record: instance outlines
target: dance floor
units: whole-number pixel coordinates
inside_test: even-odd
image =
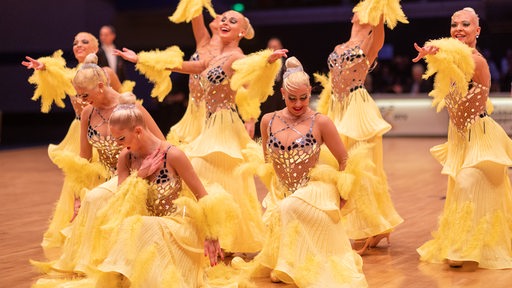
[[[451,268],[441,264],[428,264],[419,261],[416,248],[429,239],[431,231],[436,227],[437,218],[443,207],[443,198],[446,187],[446,177],[440,174],[441,167],[430,155],[429,148],[444,141],[444,138],[404,138],[386,137],[384,141],[384,163],[391,189],[391,196],[398,212],[405,220],[391,235],[389,247],[383,239],[377,248],[368,251],[363,257],[364,264],[363,269],[370,287],[386,288],[411,287],[415,288],[432,287],[487,287],[499,288],[512,287],[512,270],[496,270],[474,269],[476,267]],[[29,287],[38,274],[29,264],[29,259],[43,260],[42,250],[39,245],[54,203],[58,197],[62,183],[61,171],[49,161],[45,147],[0,150],[0,287]],[[272,284],[269,279],[256,279],[257,287],[291,287],[283,284]],[[260,187],[259,191],[263,195],[266,191]]]

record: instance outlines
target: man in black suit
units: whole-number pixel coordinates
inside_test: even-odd
[[[116,32],[114,27],[110,25],[105,25],[101,27],[99,35],[100,45],[99,49],[97,53],[98,57],[98,66],[103,67],[110,66],[115,72],[122,83],[126,78],[124,68],[124,61],[122,57],[113,55],[113,50],[116,49],[114,42],[116,38]]]

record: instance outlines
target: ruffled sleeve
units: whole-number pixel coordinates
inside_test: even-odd
[[[36,89],[32,98],[31,99],[35,101],[41,98],[41,110],[44,114],[49,112],[53,103],[59,107],[63,108],[65,105],[63,101],[67,95],[75,95],[76,92],[72,84],[72,79],[74,75],[74,70],[67,68],[65,59],[62,56],[62,50],[57,50],[52,56],[39,58],[38,61],[44,64],[45,68],[44,70],[35,70],[32,76],[28,79],[29,83],[36,85]]]
[[[382,16],[388,28],[393,29],[397,24],[397,22],[405,23],[409,23],[404,13],[401,8],[400,0],[363,0],[356,5],[353,10],[354,13],[358,13],[360,23],[368,23],[374,26],[378,25]]]
[[[135,67],[142,74],[151,82],[155,84],[155,85],[151,92],[151,96],[156,98],[161,102],[169,93],[172,89],[172,83],[170,77],[171,72],[170,69],[181,68],[183,61],[184,54],[178,46],[173,46],[161,51],[162,50],[144,51],[138,53],[138,61]]]

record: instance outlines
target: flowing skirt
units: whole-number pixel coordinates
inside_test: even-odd
[[[351,212],[343,216],[344,225],[350,239],[361,239],[392,231],[398,225],[404,221],[393,206],[386,175],[383,165],[383,159],[382,136],[391,129],[391,125],[384,120],[377,105],[366,90],[362,88],[351,92],[343,106],[339,101],[332,101],[327,114],[335,124],[347,150],[356,149],[362,143],[372,144],[373,148],[367,153],[374,165],[366,171],[373,176],[362,179],[362,185],[367,189],[359,189],[357,194],[351,195]]]
[[[235,235],[221,235],[219,239],[223,249],[230,252],[246,252],[251,253],[260,251],[264,240],[265,228],[262,219],[262,208],[257,196],[256,187],[253,174],[248,173],[234,174],[236,168],[246,162],[242,154],[242,149],[262,149],[248,135],[241,120],[236,112],[228,109],[224,109],[216,112],[208,118],[201,134],[192,142],[184,148],[198,176],[207,183],[218,183],[229,193],[233,196],[234,200],[244,215],[238,219],[239,232]]]
[[[362,259],[352,248],[344,228],[340,213],[340,195],[334,185],[318,181],[310,181],[307,186],[300,188],[290,196],[280,201],[276,207],[269,212],[269,230],[265,246],[261,252],[253,261],[261,266],[267,268],[252,273],[261,275],[262,271],[272,271],[271,275],[286,283],[293,283],[299,287],[367,287],[367,283],[362,270]]]
[[[496,269],[512,268],[512,190],[508,174],[507,168],[512,166],[512,142],[501,127],[490,117],[478,118],[465,135],[458,133],[455,127],[450,123],[447,142],[432,148],[431,153],[443,166],[442,173],[448,175],[448,188],[443,212],[440,217],[438,230],[432,233],[433,238],[417,249],[422,261],[441,263],[447,259],[455,261],[477,261],[479,268]]]

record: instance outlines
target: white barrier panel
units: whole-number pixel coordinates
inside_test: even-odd
[[[389,99],[377,99],[375,101],[380,109],[384,119],[392,125],[392,129],[384,136],[447,136],[447,131],[449,118],[445,108],[437,114],[435,107],[432,107],[432,98],[417,98],[407,99],[403,98]],[[491,101],[495,107],[491,117],[502,126],[508,135],[512,135],[512,98],[505,97],[493,98],[491,95]]]

